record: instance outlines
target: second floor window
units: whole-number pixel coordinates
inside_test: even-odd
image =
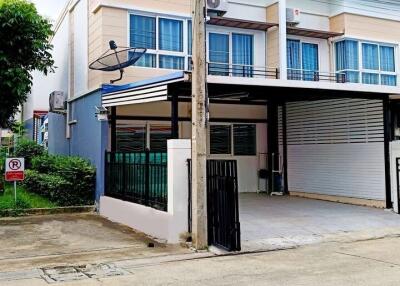
[[[254,36],[250,34],[231,33],[227,34],[210,32],[208,37],[209,57],[209,74],[215,75],[249,77],[253,76],[254,50]]]
[[[130,17],[130,47],[137,47],[146,48],[148,52],[134,65],[143,67],[173,69],[183,70],[185,66],[185,61],[188,61],[188,51],[185,51],[185,40],[187,41],[189,37],[189,33],[185,34],[184,32],[185,28],[188,29],[189,21],[178,19],[174,19],[158,16],[150,16],[131,14]]]
[[[377,84],[393,86],[397,86],[397,79],[395,63],[395,50],[393,46],[381,44],[365,42],[361,42],[353,40],[345,40],[335,43],[336,55],[336,71],[344,74],[347,82],[370,84]]]
[[[314,81],[318,80],[319,61],[318,58],[318,45],[311,43],[302,43],[298,40],[287,39],[287,55],[288,75],[288,79],[293,80],[301,80]]]
[[[209,70],[211,74],[218,75],[229,75],[230,50],[229,47],[229,34],[209,33]]]
[[[161,18],[159,20],[159,49],[162,50],[178,52],[183,52],[183,21]]]

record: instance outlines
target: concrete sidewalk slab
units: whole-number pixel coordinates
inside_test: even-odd
[[[156,242],[150,238],[129,228],[109,221],[95,214],[64,214],[60,215],[40,216],[0,219],[0,268],[3,272],[16,270],[68,265],[97,263],[127,259],[160,256],[170,254],[176,254],[193,253],[189,250],[176,245],[167,245]],[[149,242],[155,243],[155,248],[148,248]]]

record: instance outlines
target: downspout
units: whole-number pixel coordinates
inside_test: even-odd
[[[279,57],[280,79],[285,80],[287,80],[287,44],[286,17],[286,0],[279,0],[279,53]]]

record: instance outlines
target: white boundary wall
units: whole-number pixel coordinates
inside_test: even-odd
[[[168,211],[164,212],[149,207],[104,196],[100,198],[100,214],[112,221],[123,224],[157,238],[166,240],[169,243],[179,243],[180,235],[188,231],[188,174],[187,161],[191,156],[191,141],[187,139],[179,139],[177,140],[168,140]]]

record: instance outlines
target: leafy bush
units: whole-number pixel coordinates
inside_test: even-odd
[[[38,145],[36,142],[27,140],[21,140],[16,147],[14,154],[17,157],[21,157],[25,158],[25,168],[30,170],[31,166],[31,162],[34,157],[39,156],[45,154],[45,150],[43,146]]]
[[[31,164],[31,168],[36,171],[40,173],[48,174],[53,173],[56,171],[56,161],[58,160],[58,156],[57,156],[45,154],[44,155],[38,156],[33,158]]]
[[[25,185],[28,190],[37,193],[46,197],[50,200],[57,203],[62,206],[82,205],[93,204],[94,200],[95,184],[95,168],[87,161],[81,158],[77,157],[47,155],[43,155],[34,158],[32,161],[32,170],[27,172],[26,176]]]

